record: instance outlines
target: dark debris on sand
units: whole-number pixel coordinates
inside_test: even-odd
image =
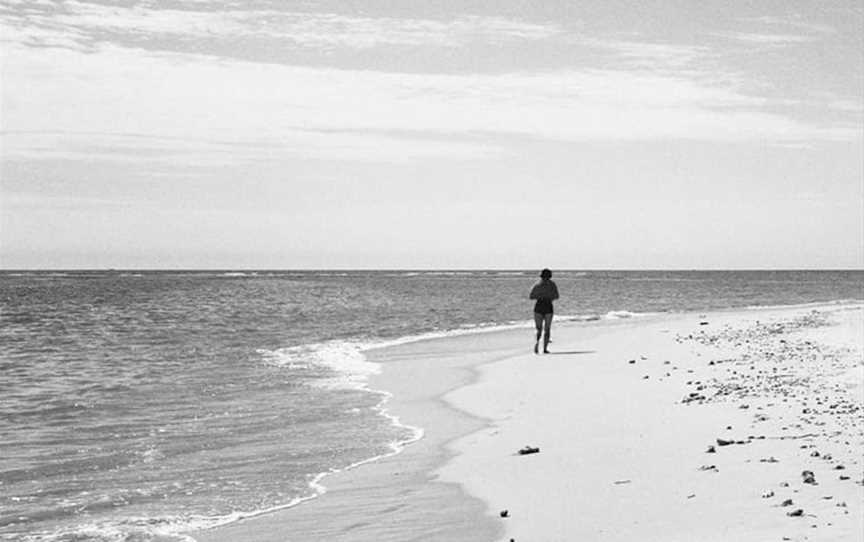
[[[861,451],[864,444],[864,397],[854,392],[844,379],[861,361],[851,354],[853,350],[808,340],[802,331],[832,325],[826,315],[817,309],[803,316],[782,321],[762,322],[739,327],[728,325],[712,325],[675,338],[680,343],[690,343],[716,350],[718,355],[706,363],[705,372],[686,382],[690,389],[680,402],[683,406],[730,403],[740,410],[752,413],[750,428],[763,427],[746,439],[720,438],[707,449],[707,453],[721,454],[734,445],[755,442],[802,441],[800,458],[806,465],[796,489],[786,482],[779,483],[784,493],[801,491],[805,506],[814,499],[823,502],[834,500],[834,495],[817,495],[817,473],[842,483],[848,483],[847,468],[862,469]],[[765,454],[758,463],[778,463],[779,475],[787,463]],[[790,517],[805,517],[804,508],[795,508],[785,514]],[[781,507],[793,507],[793,500],[780,493]],[[702,465],[699,470],[717,472],[716,465]],[[761,493],[764,499],[774,499],[774,490]],[[848,514],[844,503],[836,503],[836,508]],[[821,447],[832,447],[827,450],[815,450],[817,441]],[[795,473],[784,472],[791,478]]]
[[[680,401],[685,404],[736,403],[739,409],[753,411],[753,424],[770,420],[759,400],[770,406],[783,403],[798,415],[781,429],[789,433],[778,438],[803,438],[809,435],[828,437],[849,447],[849,442],[841,442],[839,436],[861,439],[864,435],[864,399],[850,392],[838,376],[849,370],[849,350],[825,345],[795,336],[795,332],[832,325],[823,313],[815,310],[800,317],[780,322],[757,322],[749,327],[739,328],[727,325],[676,337],[677,342],[691,342],[720,349],[726,354],[732,349],[737,355],[709,361],[711,376],[687,382],[695,388]],[[830,454],[821,458],[831,462]]]

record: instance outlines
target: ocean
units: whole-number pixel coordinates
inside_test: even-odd
[[[369,348],[425,338],[525,326],[527,350],[533,345],[531,304],[526,295],[536,280],[537,271],[261,271],[0,271],[0,540],[67,541],[136,541],[184,539],[181,533],[299,504],[326,491],[327,474],[395,453],[421,436],[423,428],[406,426],[386,410],[387,391],[368,388],[368,377],[381,369],[362,355]],[[864,300],[864,271],[557,271],[554,276],[562,297],[556,304],[556,318],[577,322],[601,319],[639,318],[641,314]]]

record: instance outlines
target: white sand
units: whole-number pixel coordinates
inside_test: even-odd
[[[327,493],[318,499],[285,511],[192,535],[199,540],[503,541],[648,540],[864,540],[862,453],[864,449],[864,384],[862,306],[815,306],[828,325],[817,326],[809,307],[663,316],[616,322],[554,325],[552,355],[531,354],[531,329],[426,341],[372,352],[370,357],[384,364],[384,371],[371,385],[395,393],[389,409],[407,423],[424,427],[427,436],[398,455],[326,478]],[[540,454],[521,456],[514,452],[526,445],[540,446]],[[801,472],[812,470],[819,485],[803,484]],[[718,447],[717,438],[743,442]],[[803,324],[777,326],[807,316]],[[801,508],[801,518],[786,514]],[[692,392],[698,399],[681,403]]]
[[[575,328],[560,329],[554,336],[555,351],[587,350],[593,353],[542,356],[524,355],[483,367],[481,381],[448,394],[446,398],[461,409],[495,420],[491,428],[460,439],[453,445],[460,455],[439,471],[443,480],[462,482],[470,493],[490,503],[490,515],[508,509],[503,540],[529,541],[618,540],[706,541],[713,540],[864,540],[862,469],[862,381],[862,308],[820,310],[834,326],[794,330],[763,326],[754,332],[755,322],[785,322],[810,313],[811,309],[747,311],[665,318],[652,322],[633,323],[582,339]],[[739,383],[744,388],[708,401],[680,402],[692,392],[710,397]],[[513,453],[525,445],[541,447],[540,454],[520,456]],[[818,486],[801,483],[803,470],[814,471]],[[718,447],[717,438],[747,442]],[[791,518],[787,513],[799,508],[804,516]],[[731,340],[710,341],[716,333]],[[675,340],[693,334],[699,340]],[[785,499],[792,499],[792,506],[780,506]],[[844,345],[841,352],[827,344]],[[705,453],[712,444],[717,453]]]

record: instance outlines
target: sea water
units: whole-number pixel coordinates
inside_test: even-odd
[[[430,337],[529,325],[532,304],[526,297],[537,276],[535,271],[224,271],[194,272],[139,271],[43,272],[0,272],[0,540],[107,541],[183,538],[180,533],[298,504],[326,492],[326,474],[394,453],[422,435],[422,428],[406,426],[386,409],[387,390],[370,390],[367,380],[381,368],[363,357],[367,348]],[[563,298],[556,303],[557,317],[574,321],[634,317],[647,313],[864,299],[864,272],[763,271],[695,272],[556,271],[554,276]]]

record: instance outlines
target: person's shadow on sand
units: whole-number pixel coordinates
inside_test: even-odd
[[[547,353],[553,355],[570,355],[591,354],[596,353],[596,351],[551,351]]]

